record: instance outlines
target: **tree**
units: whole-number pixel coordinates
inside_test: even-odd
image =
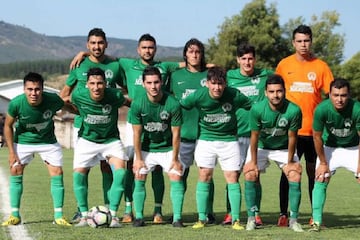
[[[282,57],[289,53],[285,48],[286,44],[281,37],[281,30],[279,24],[279,16],[275,7],[275,4],[270,4],[270,6],[266,8],[265,0],[254,0],[246,5],[239,15],[234,15],[233,17],[225,19],[216,38],[214,37],[209,40],[209,47],[207,51],[209,61],[227,68],[233,68],[237,67],[236,58],[236,49],[239,44],[243,42],[248,42],[256,47],[257,55],[257,64],[261,67],[269,67],[274,68]]]
[[[341,70],[339,76],[342,77],[346,79],[350,82],[351,88],[351,95],[359,100],[360,100],[360,52],[356,54],[349,60],[342,65]]]

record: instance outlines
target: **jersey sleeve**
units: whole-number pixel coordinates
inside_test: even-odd
[[[321,104],[317,106],[314,113],[313,124],[313,130],[316,131],[321,131],[321,133],[324,129],[324,127],[323,112],[321,106],[323,105]]]
[[[129,123],[136,125],[140,125],[142,124],[140,112],[140,105],[138,101],[133,101],[131,105],[131,107],[128,112],[129,116],[130,115],[129,119]]]
[[[291,131],[296,131],[300,129],[302,124],[302,116],[301,109],[295,105],[294,105],[295,107],[293,115],[294,113],[294,115],[292,119],[292,123],[291,121],[289,129]]]
[[[70,87],[74,87],[76,85],[77,81],[76,73],[76,69],[72,69],[74,70],[71,70],[67,79],[66,80],[65,84]]]
[[[260,116],[261,116],[259,112],[258,113],[258,109],[257,105],[255,105],[250,109],[249,120],[249,124],[250,130],[255,131],[259,131],[261,128]]]
[[[172,112],[171,126],[180,126],[182,123],[182,113],[180,104],[174,99],[175,102],[174,107],[173,114]]]
[[[195,108],[195,97],[197,93],[200,90],[196,90],[196,91],[190,94],[186,97],[180,100],[180,102],[179,102],[181,106],[182,107],[189,110],[193,108],[194,106]]]
[[[12,117],[15,118],[18,116],[18,104],[16,104],[18,97],[14,99],[9,102],[7,113]]]

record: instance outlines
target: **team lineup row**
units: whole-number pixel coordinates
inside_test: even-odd
[[[21,222],[19,211],[24,166],[31,161],[33,152],[38,152],[47,165],[50,173],[55,223],[62,225],[70,225],[62,216],[63,190],[61,149],[56,142],[52,117],[64,105],[80,114],[73,123],[78,132],[74,152],[74,191],[80,214],[79,220],[75,226],[87,226],[87,179],[90,168],[101,162],[104,184],[104,201],[109,207],[112,217],[110,227],[120,227],[120,221],[116,215],[123,192],[127,207],[122,222],[134,221],[134,226],[144,226],[143,213],[145,197],[145,181],[148,173],[152,171],[155,188],[154,222],[162,222],[161,204],[164,191],[162,170],[168,174],[170,181],[170,191],[173,210],[173,227],[183,227],[181,213],[189,168],[195,158],[199,173],[196,194],[198,220],[192,228],[202,228],[213,218],[213,169],[218,161],[225,176],[229,209],[225,220],[230,222],[235,230],[245,229],[239,222],[241,192],[238,180],[241,169],[245,177],[245,196],[248,218],[246,229],[253,230],[262,224],[260,215],[261,187],[258,176],[268,165],[269,160],[275,161],[283,172],[281,193],[281,213],[278,224],[299,232],[304,231],[297,221],[301,194],[300,183],[302,168],[299,160],[304,154],[309,182],[309,194],[313,212],[311,231],[319,231],[322,223],[322,211],[325,201],[326,188],[332,173],[341,165],[358,175],[360,171],[358,151],[360,120],[359,103],[350,99],[350,86],[346,80],[339,78],[334,80],[330,70],[325,63],[313,56],[310,51],[312,33],[309,27],[301,25],[293,32],[293,44],[296,52],[279,63],[275,74],[269,70],[255,68],[255,49],[249,44],[238,45],[237,55],[238,69],[226,71],[219,67],[206,68],[203,44],[195,39],[189,40],[184,47],[184,63],[158,62],[153,60],[156,50],[156,40],[147,33],[139,39],[138,51],[140,59],[113,59],[104,55],[107,44],[105,34],[100,28],[89,31],[87,46],[90,54],[77,67],[71,71],[60,97],[43,92],[43,78],[34,72],[24,77],[24,94],[11,101],[4,126],[5,138],[9,147],[11,216],[2,226],[15,225]],[[125,147],[121,141],[117,127],[118,110],[123,105],[129,106],[127,135]],[[322,101],[321,90],[329,94],[329,99]],[[118,84],[126,91],[128,97],[114,87]],[[345,154],[352,162],[343,162],[339,157]],[[169,88],[170,94],[163,90],[166,81]],[[16,120],[17,124],[15,134],[11,128]],[[290,201],[290,215],[288,221],[287,206]]]

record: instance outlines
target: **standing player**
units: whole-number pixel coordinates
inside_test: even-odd
[[[285,99],[285,89],[284,82],[280,75],[272,75],[267,78],[265,89],[266,99],[253,105],[250,111],[250,117],[249,119],[251,132],[250,147],[245,166],[243,170],[246,183],[246,200],[248,219],[246,230],[254,230],[256,227],[255,220],[256,198],[256,182],[259,178],[260,172],[264,172],[269,165],[269,160],[274,160],[288,178],[290,187],[289,192],[291,214],[289,228],[296,232],[303,232],[302,227],[297,221],[301,196],[301,187],[300,183],[301,179],[302,168],[298,158],[295,154],[296,150],[297,132],[301,125],[301,111],[299,107]]]
[[[308,187],[310,202],[312,202],[312,192],[314,185],[315,170],[316,154],[312,134],[312,128],[313,114],[315,107],[322,101],[322,92],[328,95],[330,83],[333,79],[331,71],[327,64],[314,56],[311,51],[312,39],[312,33],[311,28],[305,25],[299,25],[293,32],[293,38],[292,43],[295,50],[294,54],[280,61],[275,72],[281,75],[285,82],[286,92],[286,98],[297,105],[301,108],[303,118],[302,123],[302,128],[298,131],[297,154],[300,160],[304,154],[306,165],[306,170],[308,178]],[[280,216],[278,220],[278,226],[288,226],[287,212],[288,206],[288,196],[289,186],[285,175],[282,174],[280,185]],[[310,218],[310,225],[312,221]]]
[[[118,108],[124,105],[129,105],[129,102],[118,89],[106,88],[105,72],[99,68],[92,68],[87,71],[88,78],[86,87],[73,92],[71,99],[72,103],[76,106],[83,120],[82,125],[79,131],[79,139],[77,140],[74,152],[74,162],[73,166],[74,170],[73,177],[74,192],[81,215],[80,223],[74,225],[80,227],[87,226],[86,220],[88,209],[88,203],[87,199],[88,189],[88,175],[90,168],[99,163],[100,159],[105,159],[111,167],[113,174],[113,179],[109,194],[109,208],[111,213],[112,219],[110,227],[120,227],[119,220],[116,216],[116,212],[118,208],[124,189],[125,168],[127,157],[124,147],[120,139],[119,131],[117,126],[118,118]]]
[[[53,201],[55,224],[66,226],[72,226],[63,217],[63,213],[62,209],[64,200],[63,169],[62,171],[63,159],[62,150],[56,139],[54,132],[54,126],[53,117],[64,105],[63,100],[57,95],[53,93],[48,93],[43,91],[44,80],[42,76],[36,73],[29,72],[24,78],[24,93],[16,97],[10,101],[4,127],[5,137],[9,152],[10,178],[10,202],[12,211],[9,219],[2,223],[2,226],[16,225],[20,223],[21,219],[19,210],[23,189],[23,177],[25,166],[32,161],[35,153],[38,153],[47,167],[50,177],[51,193]],[[16,129],[14,134],[13,126],[16,121]]]
[[[122,81],[124,77],[117,61],[110,59],[105,55],[105,51],[108,45],[105,33],[101,28],[94,28],[89,31],[87,41],[87,45],[90,55],[84,59],[79,66],[71,71],[66,81],[66,84],[60,93],[62,97],[69,97],[72,92],[86,87],[87,77],[87,73],[90,68],[97,67],[101,68],[105,72],[106,82],[106,87],[116,88],[116,85],[123,85]],[[110,167],[104,159],[101,159],[100,165],[102,174],[104,204],[108,206],[109,202],[108,196],[113,178]],[[75,147],[78,136],[78,132],[82,123],[82,119],[78,114],[74,120],[74,125],[73,132],[74,140],[73,142]],[[78,211],[73,218],[73,222],[79,222],[81,214]]]
[[[264,99],[265,85],[266,80],[269,75],[273,74],[273,71],[266,69],[255,68],[256,60],[255,47],[246,43],[244,44],[240,44],[237,48],[237,61],[239,68],[227,71],[227,85],[237,89],[249,98],[254,104]],[[245,162],[250,140],[250,130],[248,118],[249,114],[249,111],[239,108],[236,113],[237,117],[237,130],[238,140],[240,147],[240,154],[242,162]],[[255,221],[257,226],[262,226],[262,221],[259,214],[262,190],[261,189],[260,179],[255,185],[256,189],[256,202]],[[230,206],[227,200],[227,213],[224,218],[223,224],[230,224],[232,220],[230,213]],[[245,197],[246,195],[247,186],[248,182],[245,182]]]
[[[196,108],[199,112],[200,135],[195,150],[195,160],[199,169],[199,177],[196,192],[196,197],[199,220],[193,227],[195,229],[203,228],[206,223],[206,216],[209,196],[210,184],[216,164],[218,160],[224,174],[227,184],[233,222],[232,229],[239,230],[245,229],[239,224],[241,196],[240,185],[238,181],[241,166],[239,145],[236,136],[236,117],[235,112],[240,107],[249,109],[251,105],[250,100],[245,96],[235,89],[226,87],[226,71],[218,67],[212,67],[208,71],[206,84],[207,88],[200,88],[179,102],[186,109]]]
[[[133,194],[135,213],[136,218],[134,222],[134,227],[140,227],[145,225],[143,218],[143,212],[146,195],[145,184],[147,174],[151,171],[159,164],[169,176],[171,186],[170,190],[170,194],[173,210],[173,227],[183,227],[181,217],[184,195],[184,187],[182,179],[182,167],[178,157],[179,153],[180,137],[180,127],[182,122],[181,113],[181,108],[177,100],[167,93],[162,91],[162,84],[161,74],[158,68],[153,66],[148,66],[143,73],[143,84],[147,94],[138,97],[133,101],[131,109],[131,122],[133,127],[134,139],[134,149],[135,151],[133,168],[135,177],[135,185]]]
[[[178,100],[183,99],[196,90],[205,86],[207,73],[205,57],[205,49],[203,43],[198,40],[199,39],[191,38],[185,45],[183,52],[183,56],[185,61],[186,67],[175,71],[171,74],[170,83],[170,90]],[[182,113],[183,123],[181,127],[180,160],[184,168],[184,172],[183,179],[185,192],[187,188],[187,178],[189,173],[190,167],[193,163],[195,147],[195,143],[199,133],[197,127],[198,123],[199,115],[196,109],[187,110],[182,107]],[[210,193],[207,214],[207,223],[215,223],[215,218],[213,212],[214,188],[213,180],[210,180]]]
[[[330,85],[329,99],[324,101],[317,106],[314,114],[313,127],[314,142],[317,154],[318,155],[316,172],[315,174],[316,178],[313,194],[313,210],[312,214],[314,223],[310,231],[319,232],[322,221],[322,216],[326,198],[326,190],[330,180],[331,176],[335,174],[337,168],[343,167],[354,173],[359,183],[360,171],[359,137],[360,133],[360,102],[350,99],[350,84],[345,80],[337,77]]]

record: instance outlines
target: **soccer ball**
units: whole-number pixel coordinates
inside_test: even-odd
[[[110,211],[107,207],[103,206],[93,206],[88,212],[87,221],[88,225],[94,228],[107,227],[109,227],[110,224],[112,219]]]

